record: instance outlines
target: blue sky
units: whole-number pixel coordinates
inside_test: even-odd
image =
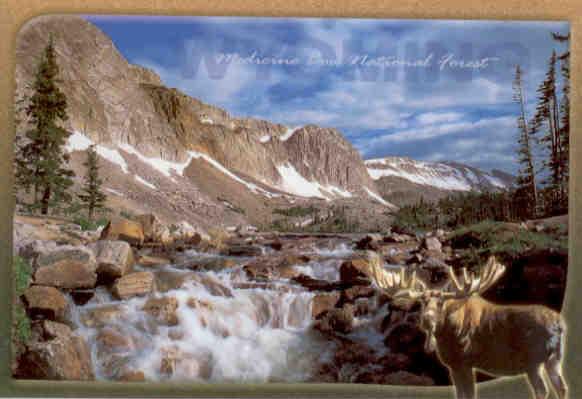
[[[123,17],[93,16],[87,18],[105,32],[129,61],[154,69],[166,84],[211,104],[219,106],[238,117],[257,117],[293,127],[311,124],[337,128],[368,158],[397,155],[432,161],[457,161],[488,169],[496,168],[512,172],[517,169],[515,154],[517,106],[512,103],[512,82],[516,63],[524,69],[529,114],[533,113],[537,85],[543,78],[552,49],[563,52],[565,46],[552,41],[551,32],[567,33],[569,29],[567,22],[520,22],[343,19],[238,18],[222,17]]]

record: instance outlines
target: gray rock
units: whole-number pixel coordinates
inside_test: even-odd
[[[122,241],[99,240],[88,247],[92,250],[96,257],[97,263],[97,272],[99,277],[110,280],[124,276],[130,271],[135,262],[132,248],[127,242]]]
[[[97,270],[97,263],[93,252],[88,248],[81,246],[60,246],[53,250],[48,252],[41,253],[38,257],[35,264],[36,270],[34,274],[34,282],[39,285],[43,285],[66,289],[91,288],[95,286],[97,279],[96,268]]]

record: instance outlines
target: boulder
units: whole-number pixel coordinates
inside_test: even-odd
[[[151,316],[155,318],[158,323],[169,326],[176,326],[179,322],[177,314],[178,302],[175,297],[162,297],[160,298],[150,298],[145,304],[142,309]]]
[[[199,244],[202,240],[206,241],[210,241],[210,236],[202,229],[198,227],[194,227],[186,221],[183,221],[176,224],[170,225],[170,230],[172,239],[177,241],[179,240],[195,245]]]
[[[353,303],[356,299],[361,298],[368,298],[374,296],[377,290],[370,286],[357,285],[342,291],[342,302]]]
[[[176,369],[178,363],[182,355],[179,349],[175,347],[170,347],[161,349],[160,374],[167,376],[173,375]]]
[[[17,375],[22,378],[44,379],[51,380],[93,380],[94,376],[89,347],[82,337],[76,334],[66,325],[47,320],[45,320],[32,327],[35,331],[33,340],[27,344],[27,349],[20,359]]]
[[[153,267],[167,265],[171,263],[172,263],[169,259],[162,257],[157,256],[141,255],[138,259],[137,263],[141,266],[148,267]]]
[[[412,364],[412,360],[408,356],[401,353],[388,353],[378,359],[378,364],[383,367],[383,371],[394,372],[409,369]]]
[[[356,364],[362,366],[366,366],[374,364],[377,362],[374,349],[364,343],[345,340],[340,341],[333,358],[334,364],[341,368],[344,364]]]
[[[329,310],[334,308],[338,302],[340,298],[340,294],[337,292],[326,294],[319,294],[314,296],[312,304],[312,316],[315,320],[323,313]]]
[[[126,275],[118,279],[113,286],[113,295],[119,299],[126,299],[137,296],[142,296],[151,293],[154,289],[154,274],[150,272],[134,272]]]
[[[236,266],[236,262],[232,259],[221,257],[208,257],[210,258],[194,259],[187,259],[186,261],[178,263],[178,267],[182,268],[186,268],[197,271],[220,271],[226,269],[230,269]]]
[[[385,237],[384,237],[383,241],[386,243],[404,243],[410,241],[414,239],[412,236],[405,234],[391,233],[391,234]]]
[[[374,276],[374,268],[380,267],[380,258],[375,252],[369,251],[365,256],[355,257],[342,263],[340,267],[340,280],[343,282],[353,284],[368,285],[370,282],[370,276]]]
[[[97,279],[96,269],[98,264],[92,251],[85,247],[61,246],[49,252],[43,253],[38,257],[35,266],[34,280],[35,284],[66,289],[89,288],[95,287]]]
[[[97,273],[99,278],[104,280],[111,281],[123,276],[129,272],[134,264],[134,257],[132,248],[126,241],[117,241],[101,240],[94,243],[89,246],[96,256],[97,264]]]
[[[97,345],[97,349],[101,357],[102,356],[113,353],[126,353],[135,350],[135,346],[132,338],[130,335],[122,333],[118,328],[106,327],[99,331],[95,338]]]
[[[116,376],[116,380],[126,382],[145,382],[146,380],[144,372],[140,370],[125,369],[121,371],[120,371],[118,375]]]
[[[34,262],[40,254],[44,254],[55,250],[58,246],[55,241],[35,240],[29,241],[21,241],[20,245],[14,253],[29,261]]]
[[[276,239],[276,240],[269,242],[266,245],[272,249],[276,251],[281,251],[283,247],[283,243],[280,240]]]
[[[367,235],[356,243],[356,249],[361,250],[369,250],[378,251],[380,248],[380,244],[383,240],[382,236],[378,234],[370,234]]]
[[[30,287],[24,292],[23,296],[26,306],[28,315],[33,319],[40,318],[55,321],[65,322],[68,309],[68,302],[65,296],[57,289],[53,287],[36,285]]]
[[[81,322],[84,326],[92,328],[95,327],[100,327],[119,321],[123,317],[125,313],[124,309],[121,305],[117,304],[110,305],[106,305],[90,309],[80,314],[80,318]]]
[[[93,289],[77,289],[69,292],[76,306],[83,306],[93,298],[95,294],[95,290]]]
[[[230,256],[245,257],[255,257],[260,256],[264,253],[260,246],[248,245],[236,245],[228,247],[226,251],[226,255]]]
[[[426,237],[423,241],[423,248],[424,248],[430,251],[436,251],[441,252],[442,250],[442,245],[438,238],[436,237]]]
[[[115,218],[108,223],[102,231],[100,239],[103,240],[119,240],[124,241],[134,246],[142,246],[144,242],[144,232],[141,223],[122,218]]]
[[[304,274],[299,275],[291,279],[293,282],[298,284],[310,291],[324,291],[328,292],[338,290],[345,288],[345,284],[341,282],[331,282],[327,280],[316,279]]]
[[[314,325],[314,328],[326,335],[347,334],[351,332],[353,328],[354,314],[354,309],[352,305],[347,305],[342,308],[334,308],[320,314]]]
[[[157,242],[155,235],[157,231],[161,228],[162,224],[156,215],[149,213],[151,214],[143,214],[136,217],[136,221],[140,223],[142,228],[143,233],[145,242]]]

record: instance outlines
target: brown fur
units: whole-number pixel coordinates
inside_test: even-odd
[[[560,315],[547,307],[536,305],[498,305],[487,301],[477,294],[464,299],[446,299],[442,301],[436,324],[429,334],[434,334],[438,355],[442,362],[449,367],[457,392],[457,399],[475,398],[475,392],[473,370],[477,369],[496,376],[527,374],[537,399],[544,399],[547,395],[547,387],[539,379],[541,371],[545,369],[559,398],[564,398],[566,389],[559,367],[562,355],[561,348],[565,326]]]

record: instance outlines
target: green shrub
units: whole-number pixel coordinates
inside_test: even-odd
[[[25,291],[29,284],[32,273],[32,269],[26,260],[19,256],[15,256],[13,262],[13,271],[14,285],[15,295],[18,296],[22,295],[24,291]]]
[[[32,269],[26,260],[16,255],[13,260],[13,278],[14,288],[13,292],[12,327],[12,337],[13,349],[16,351],[26,343],[30,337],[31,333],[31,326],[20,297],[28,287],[32,273]]]
[[[278,214],[289,217],[303,217],[313,215],[319,212],[317,208],[313,206],[306,207],[300,206],[294,206],[289,208],[277,208],[273,210],[273,214]]]
[[[13,344],[18,347],[22,346],[30,339],[31,333],[31,324],[30,320],[27,315],[23,305],[19,299],[14,306],[13,313],[12,326]]]
[[[73,219],[74,223],[80,226],[83,231],[95,230],[100,227],[107,225],[109,219],[105,218],[101,218],[97,220],[93,221],[91,221],[85,217],[81,216],[78,216]]]

